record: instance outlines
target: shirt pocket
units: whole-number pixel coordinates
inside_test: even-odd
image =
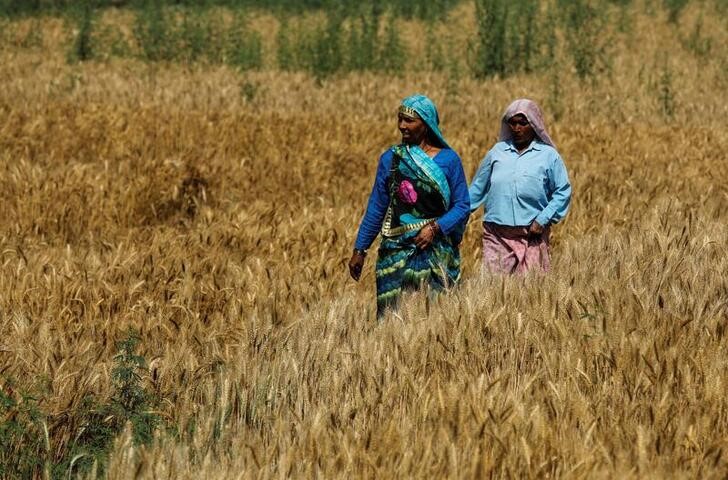
[[[523,202],[529,205],[538,206],[544,206],[546,203],[546,177],[530,174],[520,174],[516,181],[517,197]]]

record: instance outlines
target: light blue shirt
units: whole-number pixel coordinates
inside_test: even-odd
[[[564,163],[558,152],[551,146],[535,140],[520,155],[511,142],[500,141],[486,154],[477,171],[469,188],[471,211],[475,210],[484,204],[485,210],[484,221],[507,226],[529,226],[535,219],[541,226],[547,226],[558,222],[565,216],[569,208],[572,190]]]

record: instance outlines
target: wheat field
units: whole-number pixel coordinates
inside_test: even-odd
[[[64,47],[65,26],[54,18],[5,22],[0,62],[0,388],[10,396],[33,391],[42,411],[38,477],[43,478],[87,426],[77,414],[87,396],[108,399],[117,344],[130,328],[137,332],[147,368],[141,381],[158,400],[153,411],[170,427],[158,429],[151,445],[136,446],[129,427],[115,439],[104,475],[117,478],[728,478],[728,99],[728,20],[691,3],[677,27],[666,24],[662,11],[649,16],[635,8],[632,29],[614,45],[611,74],[582,81],[566,66],[557,71],[482,80],[407,69],[399,76],[369,73],[339,75],[321,82],[304,73],[281,72],[272,67],[245,73],[214,65],[150,64],[128,58],[68,64]],[[359,284],[349,279],[346,266],[381,151],[398,140],[394,114],[401,98],[414,92],[425,92],[438,104],[445,136],[462,157],[468,179],[496,137],[500,113],[511,100],[525,95],[540,102],[575,188],[571,212],[552,237],[553,271],[545,276],[491,277],[480,274],[480,216],[472,216],[463,246],[463,282],[454,292],[434,298],[413,293],[398,312],[376,322],[372,253]],[[700,15],[714,42],[711,56],[697,59],[679,42]],[[32,22],[42,25],[43,38],[25,43]],[[413,20],[402,24],[416,34],[424,28]],[[275,20],[260,14],[261,32]],[[78,475],[72,461],[65,474]]]

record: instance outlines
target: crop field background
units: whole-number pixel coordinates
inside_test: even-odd
[[[724,1],[441,1],[409,10],[403,1],[386,8],[364,1],[346,8],[325,2],[195,2],[16,2],[4,0],[0,31],[0,477],[9,478],[470,478],[727,478],[728,466],[728,6]],[[525,96],[540,102],[575,189],[570,214],[553,232],[553,271],[546,276],[490,277],[480,272],[480,212],[472,217],[463,246],[463,282],[456,290],[436,298],[414,293],[397,313],[375,320],[373,247],[360,283],[349,280],[346,265],[374,176],[378,154],[399,139],[394,116],[400,99],[416,91],[429,95],[438,105],[446,138],[462,157],[468,179],[496,138],[501,113],[511,100]]]

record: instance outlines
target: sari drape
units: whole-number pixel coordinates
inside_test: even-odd
[[[380,316],[389,306],[395,306],[402,292],[406,290],[420,288],[426,285],[435,291],[448,288],[458,281],[460,276],[460,257],[458,247],[465,226],[448,235],[438,234],[429,248],[420,251],[413,242],[420,229],[444,214],[450,206],[450,190],[446,177],[440,168],[420,147],[403,145],[392,146],[394,154],[389,180],[390,202],[382,229],[383,238],[379,248],[376,270],[377,298],[377,309]]]

